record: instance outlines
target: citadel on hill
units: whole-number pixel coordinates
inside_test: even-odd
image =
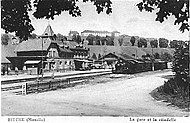
[[[125,59],[149,59],[150,55],[154,55],[156,59],[161,59],[161,56],[166,53],[172,56],[174,51],[172,48],[168,48],[170,43],[171,42],[165,39],[161,40],[153,39],[147,39],[136,36],[121,35],[118,31],[109,32],[107,31],[98,31],[86,30],[81,32],[81,36],[77,31],[70,31],[68,36],[64,36],[60,34],[55,35],[52,28],[49,24],[42,35],[31,38],[25,41],[20,42],[18,38],[11,37],[7,45],[1,45],[1,60],[2,66],[5,66],[7,70],[9,68],[13,70],[17,67],[20,70],[28,70],[30,69],[34,71],[34,73],[40,73],[41,71],[40,65],[44,67],[44,71],[58,70],[78,70],[82,68],[86,67],[90,64],[92,64],[96,61],[100,61],[101,58],[102,63],[106,63],[104,67],[108,67],[112,66],[115,62],[115,60],[110,62],[110,61],[102,58],[111,53],[112,54],[120,56],[120,55],[125,56]]]

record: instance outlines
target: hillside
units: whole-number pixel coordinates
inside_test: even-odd
[[[95,53],[97,57],[100,53],[101,56],[109,53],[115,53],[113,52],[117,53],[122,54],[127,54],[135,58],[136,58],[137,55],[137,58],[141,58],[143,56],[141,55],[152,54],[152,48],[139,48],[136,46],[106,46],[92,45],[88,45],[85,47],[90,48],[90,57],[92,57],[93,53]],[[172,55],[173,55],[174,51],[174,49],[168,48],[153,48],[153,52],[154,54],[157,53],[161,54],[166,52]]]
[[[154,49],[150,48],[142,48],[140,49],[149,54],[152,54],[153,51],[153,54],[158,53],[158,54],[162,54],[166,52],[170,54],[171,55],[175,54],[174,53],[174,49],[170,48],[152,48]]]

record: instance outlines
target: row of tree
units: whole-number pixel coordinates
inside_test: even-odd
[[[159,48],[157,47],[164,48],[168,48],[168,47],[172,48],[176,48],[178,44],[186,43],[184,41],[176,40],[170,41],[169,43],[169,40],[164,38],[160,38],[157,40],[158,39],[153,39],[149,41],[147,40],[149,39],[143,38],[136,38],[133,36],[131,36],[130,41],[131,45],[134,46],[137,41],[137,46],[140,47],[144,47],[146,48],[148,44],[148,42],[150,42],[150,46],[153,48]],[[124,43],[124,37],[122,36],[120,36],[118,40],[119,45],[122,46]]]
[[[88,41],[88,45],[107,45],[114,46],[114,37],[112,36],[101,37],[97,35],[95,36],[91,34],[87,36],[86,40]]]

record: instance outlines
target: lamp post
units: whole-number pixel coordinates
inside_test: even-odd
[[[44,43],[43,39],[46,38],[50,37],[47,35],[42,35],[44,36],[39,36],[42,38],[42,42],[41,46],[42,46],[41,59],[42,60],[41,69],[42,80],[43,82],[43,73],[44,75],[43,71],[44,73],[43,68],[44,63],[43,60],[44,60],[43,57],[44,57],[43,50],[43,41]]]

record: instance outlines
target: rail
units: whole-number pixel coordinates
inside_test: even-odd
[[[111,72],[112,71],[107,72],[103,71],[105,72],[97,72],[89,74],[89,73],[81,75],[79,74],[72,76],[65,77],[59,78],[49,79],[45,79],[42,81],[39,79],[30,82],[24,81],[18,86],[18,84],[16,84],[17,86],[2,88],[1,87],[2,91],[7,91],[17,89],[21,89],[21,91],[19,90],[20,91],[15,93],[20,94],[26,95],[26,94],[43,92],[47,91],[54,90],[61,88],[73,87],[74,86],[79,84],[83,84],[87,82],[89,79],[89,78],[102,75],[110,74]]]

